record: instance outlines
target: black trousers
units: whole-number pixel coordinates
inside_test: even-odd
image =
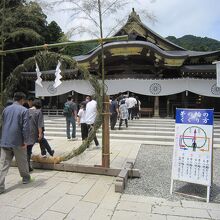
[[[110,115],[110,120],[111,130],[113,130],[117,122],[117,112],[113,113]]]
[[[41,151],[41,155],[46,155],[47,151],[51,156],[53,156],[53,152],[46,138],[43,136],[43,137],[40,141],[40,143],[39,141]]]
[[[81,134],[82,140],[85,140],[88,136],[88,127],[86,123],[81,123]]]
[[[119,124],[119,128],[120,130],[123,120],[125,120],[125,124],[127,128],[128,126],[128,119],[120,119]]]
[[[135,112],[135,107],[131,107],[133,108],[128,108],[128,115],[129,113],[128,119],[131,120],[129,119],[133,120],[133,119],[135,115],[134,116]]]
[[[30,161],[31,158],[33,145],[28,145],[27,148],[27,160],[29,168],[30,170],[31,166]]]
[[[95,133],[94,139],[95,145],[98,146],[99,144],[98,140],[97,139],[96,135]],[[88,128],[88,132],[90,132],[93,127],[93,124],[89,125],[91,124],[87,124]]]

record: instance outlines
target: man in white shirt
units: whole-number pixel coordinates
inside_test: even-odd
[[[97,102],[91,98],[91,102],[90,100],[86,105],[85,119],[85,123],[86,123],[88,127],[88,131],[90,132],[93,127],[93,125],[94,125],[97,114]],[[94,141],[97,148],[100,148],[99,143],[95,134]]]
[[[127,100],[126,98],[126,104],[128,108],[128,115],[129,113],[128,119],[134,120],[133,119],[134,116],[133,111],[134,110],[136,103],[137,105],[137,101],[133,96],[132,94],[131,97],[130,96]]]

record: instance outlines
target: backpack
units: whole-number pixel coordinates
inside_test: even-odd
[[[63,110],[63,115],[67,117],[70,117],[72,115],[72,111],[70,106],[67,102],[66,104],[65,102]]]

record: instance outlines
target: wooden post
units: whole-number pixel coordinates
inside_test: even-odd
[[[159,116],[159,98],[160,97],[156,96],[154,98],[154,117],[158,118]]]
[[[102,142],[102,167],[109,168],[110,166],[110,151],[109,130],[109,114],[110,116],[109,109],[109,96],[105,96],[104,101],[103,118],[102,130],[103,129],[102,135],[103,133]]]

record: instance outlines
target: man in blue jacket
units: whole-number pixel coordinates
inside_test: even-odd
[[[0,193],[3,193],[5,189],[5,178],[7,174],[12,160],[14,156],[16,160],[17,164],[23,184],[28,184],[31,180],[29,173],[27,159],[27,150],[26,148],[28,143],[29,133],[29,114],[28,109],[22,106],[24,103],[25,98],[25,94],[21,92],[14,93],[14,102],[12,105],[8,106],[3,110],[2,117],[2,134],[0,144],[1,149],[0,168]]]

